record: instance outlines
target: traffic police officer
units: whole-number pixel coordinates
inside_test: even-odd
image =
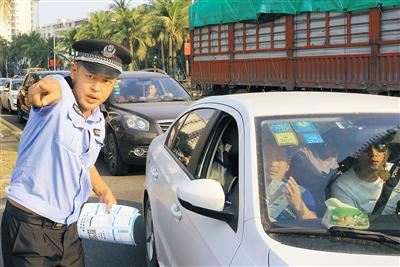
[[[3,258],[5,266],[84,266],[84,256],[76,225],[82,204],[87,201],[92,189],[102,202],[107,204],[110,210],[116,199],[99,174],[94,165],[104,140],[105,132],[104,119],[99,107],[110,95],[117,77],[122,71],[122,65],[130,63],[132,59],[128,50],[119,44],[108,40],[84,40],[74,43],[73,47],[77,52],[76,61],[71,68],[71,77],[65,79],[60,76],[48,76],[32,86],[29,90],[29,99],[32,104],[30,115],[19,144],[16,166],[11,177],[11,184],[6,188],[7,202],[1,225],[1,235]]]

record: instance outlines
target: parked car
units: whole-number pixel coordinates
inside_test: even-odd
[[[3,90],[1,91],[0,98],[1,110],[8,110],[9,113],[14,112],[17,110],[17,97],[18,91],[21,85],[23,80],[21,79],[13,79],[6,83],[5,84]]]
[[[53,75],[58,74],[64,76],[69,76],[71,72],[67,71],[32,71],[34,72],[29,72],[25,77],[22,85],[21,88],[18,93],[17,100],[17,111],[18,121],[21,123],[28,119],[29,117],[30,108],[31,106],[28,100],[28,91],[29,87],[43,78],[49,75]]]
[[[4,88],[6,83],[11,79],[8,78],[0,78],[0,94]]]
[[[398,266],[400,258],[400,239],[399,216],[395,210],[400,204],[400,186],[395,189],[385,207],[386,213],[372,215],[354,208],[346,208],[342,201],[332,199],[344,207],[338,210],[332,205],[327,208],[325,200],[329,195],[326,189],[337,177],[353,168],[360,154],[365,153],[385,140],[390,152],[386,158],[388,167],[398,163],[400,152],[400,98],[353,94],[298,92],[271,92],[208,97],[196,101],[182,115],[178,117],[166,132],[156,137],[150,145],[147,157],[143,205],[146,240],[146,256],[148,266],[253,266],[366,266],[372,264],[382,266]],[[325,166],[326,171],[305,173],[305,167]],[[331,227],[323,221],[324,216],[332,223],[331,219],[338,224]],[[340,211],[336,217],[327,211]],[[348,211],[358,215],[354,217],[346,215]],[[367,164],[377,164],[375,158]],[[306,207],[310,213],[305,217]],[[366,191],[364,194],[379,193]]]
[[[113,175],[126,173],[129,165],[144,165],[148,147],[153,138],[159,135],[165,131],[176,117],[186,109],[191,103],[191,97],[178,82],[169,76],[161,73],[156,73],[141,71],[125,72],[121,74],[115,84],[115,88],[107,101],[102,105],[102,109],[106,122],[106,133],[104,151],[104,159],[109,171]]]

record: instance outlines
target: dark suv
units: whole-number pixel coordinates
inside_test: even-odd
[[[101,106],[106,122],[106,134],[104,150],[104,159],[109,170],[112,175],[127,173],[128,165],[144,165],[146,160],[147,150],[150,143],[156,136],[163,133],[169,126],[191,103],[192,98],[189,94],[179,83],[169,76],[164,74],[140,71],[123,72],[115,83],[113,92],[105,103]]]
[[[26,75],[20,90],[19,90],[17,98],[17,117],[19,122],[21,123],[28,119],[29,118],[30,106],[31,106],[28,100],[28,90],[31,85],[37,82],[46,76],[51,75],[59,74],[65,77],[70,75],[70,71],[38,71],[36,72],[32,72]]]

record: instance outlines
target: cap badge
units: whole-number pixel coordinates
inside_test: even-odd
[[[116,51],[115,46],[113,45],[108,45],[104,47],[101,53],[103,56],[108,58],[114,56],[114,55]]]

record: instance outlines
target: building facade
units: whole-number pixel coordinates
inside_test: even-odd
[[[11,40],[11,21],[12,23],[11,17],[12,19],[13,2],[10,0],[0,0],[0,36],[4,38],[9,41]]]
[[[11,41],[13,37],[19,34],[30,33],[32,30],[32,23],[35,19],[33,14],[39,0],[0,0],[0,35],[7,40]]]
[[[46,37],[47,38],[55,36],[56,37],[60,37],[62,31],[68,30],[72,28],[78,27],[84,22],[88,20],[87,18],[83,19],[74,20],[62,19],[58,19],[56,23],[42,26],[36,28],[36,31],[40,33],[42,37]]]

